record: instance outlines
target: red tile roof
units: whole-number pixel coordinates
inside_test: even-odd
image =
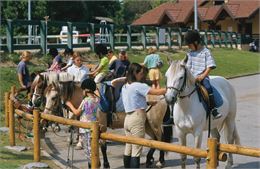
[[[233,15],[224,7],[226,6],[219,5],[215,5],[217,6],[206,7],[202,7],[198,8],[198,15],[201,21],[216,21],[216,20],[220,14],[223,10],[227,12],[230,16],[231,17],[233,18]]]
[[[132,25],[160,25],[160,22],[162,18],[166,15],[171,19],[171,22],[176,23],[186,23],[190,15],[192,14],[193,10],[193,0],[182,0],[178,3],[167,2],[145,13],[138,19],[133,22]],[[202,2],[200,1],[199,1],[198,5]]]
[[[167,16],[172,24],[181,23],[187,23],[193,12],[194,0],[178,0],[178,2],[176,3],[167,2],[145,13],[138,19],[133,22],[132,25],[159,25],[163,24],[161,20]],[[203,7],[205,0],[198,0],[198,14],[199,18],[203,21],[215,21],[221,12],[224,10],[234,19],[243,18],[247,18],[251,16],[260,8],[260,2],[257,0],[252,0],[248,1],[244,0],[229,0],[227,4],[207,7]]]
[[[248,1],[242,0],[229,0],[227,4],[225,4],[225,5],[232,14],[236,19],[239,18],[247,18],[249,17],[258,10],[259,10],[260,6],[260,2],[257,0],[252,0]]]

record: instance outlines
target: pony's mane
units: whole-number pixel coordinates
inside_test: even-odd
[[[63,82],[70,82],[74,80],[74,76],[66,72],[57,73],[55,72],[49,72],[51,73],[47,74],[49,80],[49,84],[54,82],[54,83],[58,84],[56,83]]]

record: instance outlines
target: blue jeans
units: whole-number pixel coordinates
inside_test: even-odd
[[[210,83],[209,77],[208,76],[204,78],[201,82],[201,84],[205,87],[209,94],[212,94],[213,92],[213,90]]]

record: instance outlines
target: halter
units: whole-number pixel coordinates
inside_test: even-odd
[[[180,92],[181,94],[182,90],[183,92],[186,86],[187,75],[186,70],[184,67],[185,72],[184,73],[184,78],[181,88],[179,89],[173,86],[167,86],[166,89],[172,89],[177,91],[177,95],[179,98]]]
[[[180,89],[176,88],[177,87],[170,86],[168,87],[167,85],[166,89],[172,89],[177,91],[177,97],[181,99],[186,98],[184,97],[189,97],[196,91],[196,87],[191,91],[192,92],[186,95],[182,96],[181,97],[180,93],[183,92],[186,86],[187,80],[187,71],[185,67],[184,70],[185,70],[183,83]]]

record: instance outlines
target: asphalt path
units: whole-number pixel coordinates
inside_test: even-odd
[[[260,148],[260,74],[231,79],[229,80],[235,89],[237,102],[237,112],[236,123],[240,137],[241,145]],[[56,163],[60,165],[60,168],[66,168],[68,165],[68,160],[71,166],[72,154],[72,148],[68,144],[67,140],[70,135],[67,131],[67,127],[63,126],[63,130],[56,135],[51,132],[47,132],[45,137],[42,141],[42,146],[51,156]],[[108,148],[107,153],[111,168],[123,168],[123,163],[122,158],[124,150],[124,143],[108,142]],[[260,168],[260,162],[259,158],[243,156],[234,154],[234,163],[233,168],[246,169],[253,169]],[[166,161],[165,168],[170,169],[180,168],[180,155],[176,153],[170,152],[165,157]],[[84,157],[84,150],[74,150],[73,161],[73,168],[87,168],[87,163]],[[146,155],[149,149],[144,147],[141,159],[141,168],[145,166]],[[188,156],[187,161],[187,169],[191,169],[195,168],[193,157]],[[207,132],[204,132],[203,137],[202,149],[206,150]],[[188,135],[188,146],[193,147],[194,138],[192,135]],[[110,132],[124,135],[123,129],[119,129],[115,130],[110,130],[107,132]],[[201,164],[201,168],[206,168],[206,164],[205,159],[202,159]],[[219,168],[224,168],[226,163],[227,162],[219,162]],[[159,154],[159,151],[155,151],[155,162],[157,162]],[[179,144],[175,135],[172,144]],[[225,143],[222,136],[221,143]],[[100,155],[101,163],[102,161],[102,155]],[[68,155],[69,146],[70,147],[69,156]]]

